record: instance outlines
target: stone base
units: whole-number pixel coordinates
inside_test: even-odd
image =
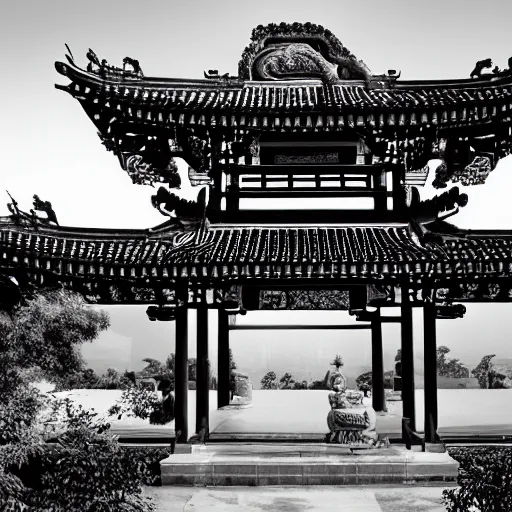
[[[161,462],[162,485],[215,486],[317,485],[353,485],[421,483],[434,481],[451,482],[456,480],[459,465],[446,453],[424,453],[406,450],[403,446],[390,448],[360,451],[352,450],[348,447],[328,445],[309,445],[276,443],[264,445],[258,444],[219,444],[212,445],[198,445],[193,447],[190,454],[173,455]]]
[[[434,453],[444,453],[446,452],[446,448],[444,444],[445,443],[425,443],[424,445],[425,449],[425,452]]]

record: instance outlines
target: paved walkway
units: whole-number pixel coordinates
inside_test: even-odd
[[[212,411],[210,418],[210,432],[218,434],[275,433],[296,433],[325,434],[327,430],[328,392],[323,390],[307,391],[284,390],[270,391],[254,390],[252,408],[233,411]],[[497,390],[475,389],[438,389],[439,405],[439,434],[444,435],[491,434],[512,435],[512,408],[505,406],[512,402],[512,389]],[[377,433],[396,434],[401,433],[402,402],[390,402],[387,403],[389,411],[385,416],[377,415]],[[423,390],[416,390],[416,425],[419,431],[423,431],[424,401]],[[367,404],[371,406],[371,399],[367,399]]]
[[[343,510],[343,512],[446,512],[441,500],[442,490],[446,487],[438,486],[384,486],[332,487],[328,486],[310,487],[228,487],[202,488],[166,486],[157,488],[147,488],[147,494],[154,497],[158,512],[300,512],[304,511],[313,512]]]

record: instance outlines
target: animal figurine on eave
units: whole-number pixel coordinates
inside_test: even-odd
[[[486,58],[488,59],[482,60],[477,62],[474,69],[473,70],[470,75],[470,78],[475,78],[476,79],[481,78],[483,70],[485,69],[489,69],[492,67],[493,63],[491,58]]]

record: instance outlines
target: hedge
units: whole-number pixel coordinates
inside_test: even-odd
[[[448,449],[450,455],[459,462],[458,488],[450,489],[443,491],[443,500],[449,512],[499,512],[512,511],[512,447],[506,446],[488,446],[484,447],[457,447]]]

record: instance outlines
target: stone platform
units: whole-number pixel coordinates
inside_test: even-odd
[[[436,481],[453,482],[457,476],[458,464],[446,453],[426,453],[406,450],[404,446],[376,449],[352,449],[348,446],[323,444],[307,445],[280,442],[263,444],[219,443],[207,445],[196,445],[183,447],[188,453],[177,453],[161,461],[162,485],[209,486],[262,486],[285,485],[352,485],[420,483]]]

